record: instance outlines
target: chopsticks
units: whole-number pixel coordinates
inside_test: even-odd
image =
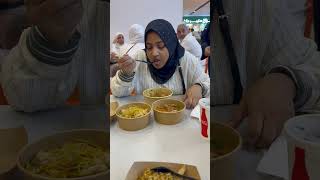
[[[125,54],[126,54],[138,43],[133,44],[130,48],[129,48]]]
[[[152,64],[152,63],[148,61],[138,60],[134,60],[136,61],[148,64]]]

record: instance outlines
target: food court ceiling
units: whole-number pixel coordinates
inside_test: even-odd
[[[188,15],[198,8],[200,6],[208,1],[209,0],[183,0],[184,14],[184,15]],[[209,15],[210,13],[210,3],[207,4],[203,7],[193,14],[194,15]]]

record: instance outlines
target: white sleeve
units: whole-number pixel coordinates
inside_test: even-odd
[[[35,58],[33,56],[28,49],[26,43],[26,38],[31,28],[28,28],[22,34],[19,43],[3,60],[1,68],[1,83],[6,97],[10,105],[15,109],[20,111],[31,112],[58,107],[56,106],[63,104],[73,91],[77,79],[76,75],[77,70],[72,62],[65,65],[57,66],[49,65],[39,61]]]
[[[121,80],[120,75],[119,76],[120,71],[117,71],[116,75],[112,78],[110,87],[111,89],[112,95],[117,96],[115,97],[120,97],[129,96],[133,90],[134,88],[133,83],[132,81],[128,82]]]
[[[280,8],[274,11],[272,31],[272,38],[269,43],[265,57],[263,62],[264,72],[277,72],[285,70],[290,74],[295,82],[296,88],[297,86],[296,96],[294,100],[297,111],[303,111],[315,108],[319,108],[319,101],[320,93],[319,89],[320,85],[320,54],[315,43],[311,40],[303,37],[303,34],[296,24],[297,19],[289,13],[284,13]]]
[[[188,87],[190,87],[195,84],[197,83],[201,84],[201,85],[203,89],[203,96],[205,97],[209,97],[210,95],[210,79],[208,75],[204,72],[202,67],[197,58],[196,58],[190,54],[185,53],[187,54],[185,55],[187,59],[184,60],[187,62],[185,69],[186,67],[187,69],[187,76],[185,77],[189,78],[187,80]]]
[[[110,86],[112,94],[113,95],[117,97],[121,97],[128,96],[131,94],[134,89],[134,85],[137,80],[137,75],[133,76],[133,77],[126,80],[126,77],[123,77],[119,69],[116,74],[111,80]],[[145,54],[143,50],[138,50],[133,56],[132,58],[136,60],[144,60],[146,59]],[[139,62],[136,62],[136,67],[135,72],[137,73],[139,70]]]
[[[202,56],[202,50],[201,46],[198,41],[197,42],[195,38],[194,44],[195,42],[194,46],[196,46],[194,48],[195,52],[195,56],[200,60]]]
[[[194,41],[190,39],[188,41],[184,41],[184,43],[182,44],[186,51],[190,52],[193,55],[198,59],[200,60],[202,54],[202,50],[200,45],[196,40],[195,38]],[[197,43],[199,44],[196,44]]]

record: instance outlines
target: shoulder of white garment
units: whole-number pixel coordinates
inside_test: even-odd
[[[194,38],[190,32],[183,40],[181,44],[184,44],[182,45],[186,46],[190,48],[193,47],[196,40],[195,37]]]
[[[180,63],[183,69],[184,68],[194,68],[189,66],[192,64],[197,64],[199,61],[196,57],[189,52],[187,51],[185,51],[185,53],[183,57],[181,58],[180,59]]]
[[[187,40],[191,40],[193,37],[192,33],[188,33],[185,38]]]
[[[132,57],[133,59],[138,60],[147,60],[145,51],[142,49],[141,50],[137,50],[137,51],[134,57]]]

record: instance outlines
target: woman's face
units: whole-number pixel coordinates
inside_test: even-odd
[[[169,52],[164,43],[158,34],[154,32],[149,32],[146,38],[146,50],[148,58],[152,64],[156,69],[160,69],[165,66],[169,58]]]
[[[124,43],[124,36],[120,34],[120,35],[117,36],[117,43],[121,45],[125,44]]]

